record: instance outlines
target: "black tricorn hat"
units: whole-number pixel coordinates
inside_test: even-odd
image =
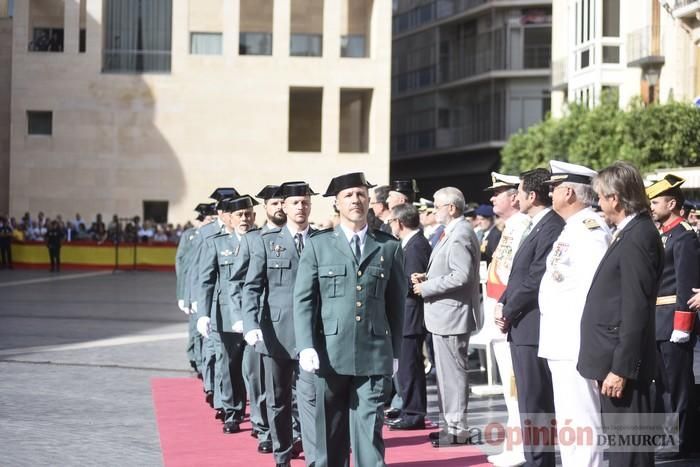
[[[249,195],[243,195],[236,198],[227,199],[222,201],[223,205],[222,209],[226,212],[234,212],[239,210],[251,208],[259,204],[259,203]]]
[[[255,196],[266,201],[273,198],[281,198],[280,185],[267,185]]]
[[[360,172],[356,172],[338,176],[333,178],[323,196],[325,197],[336,196],[341,191],[348,188],[358,187],[363,186],[369,188],[376,186],[369,183],[366,179],[364,173]]]
[[[281,196],[283,198],[294,196],[307,196],[318,195],[311,188],[308,183],[301,181],[295,181],[291,182],[286,182],[282,184],[280,188]]]
[[[686,181],[684,178],[671,174],[667,174],[664,178],[654,183],[646,189],[646,193],[649,199],[652,199],[663,195],[681,197],[683,196],[680,187]]]
[[[210,196],[210,198],[219,201],[229,198],[236,198],[240,196],[236,189],[231,187],[227,188],[221,188],[221,187],[214,190],[214,191]]]
[[[216,204],[214,203],[199,203],[195,209],[196,213],[197,211],[201,216],[216,215]]]
[[[391,191],[395,191],[403,194],[409,197],[415,196],[415,194],[420,193],[415,179],[401,179],[399,180],[395,180],[391,182],[390,189]]]

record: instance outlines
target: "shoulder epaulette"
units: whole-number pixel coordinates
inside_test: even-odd
[[[685,229],[689,231],[694,229],[692,227],[688,222],[684,221],[680,223]]]
[[[281,232],[282,228],[280,227],[274,227],[276,228],[272,228],[265,231],[262,231],[262,229],[257,229],[255,230],[259,230],[262,232],[259,234],[263,235],[276,234],[280,232]]]
[[[598,221],[592,218],[588,218],[583,221],[584,226],[589,230],[593,230],[601,228],[601,226]]]
[[[319,229],[312,232],[309,232],[309,237],[313,237],[326,233],[331,232],[335,229],[331,228],[328,228],[324,229]]]

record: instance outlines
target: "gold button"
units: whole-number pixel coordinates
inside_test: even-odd
[[[388,335],[389,333],[388,329],[387,331],[386,329],[385,334]]]
[[[356,288],[357,291],[361,291],[362,290],[362,286],[361,285],[357,285]]]
[[[384,274],[382,272],[380,275],[381,278],[384,278]]]
[[[357,322],[360,322],[361,320],[361,316],[357,315],[356,318],[355,318]]]
[[[358,308],[362,307],[362,302],[358,301],[357,303],[356,301],[356,305]]]
[[[275,264],[275,268],[279,268],[279,264]]]
[[[333,271],[329,271],[329,273],[327,273],[331,276],[335,274],[334,273]]]
[[[361,276],[362,276],[362,271],[358,271],[357,273],[358,277]]]

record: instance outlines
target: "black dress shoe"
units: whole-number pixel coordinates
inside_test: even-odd
[[[384,413],[385,419],[389,419],[390,420],[398,418],[401,412],[400,409],[392,408],[385,410]]]
[[[251,430],[250,436],[257,439],[258,435],[258,432],[254,430]]]
[[[431,444],[434,448],[449,447],[459,446],[467,444],[467,439],[454,435],[446,434],[448,435],[431,440]]]
[[[226,434],[231,434],[236,433],[240,431],[240,427],[239,424],[234,421],[228,421],[230,422],[225,422],[223,428],[223,432]]]
[[[216,419],[224,421],[226,417],[225,416],[225,411],[222,409],[218,409],[216,410],[215,419]]]
[[[431,440],[436,440],[440,438],[442,438],[448,435],[448,434],[445,430],[442,430],[438,431],[432,432],[428,434],[428,438]]]
[[[303,451],[303,447],[302,438],[298,437],[293,440],[293,442],[291,452],[291,457],[294,458],[298,458]]]
[[[389,426],[390,430],[418,430],[425,429],[425,425],[424,421],[414,422],[404,419],[399,418],[392,422]]]
[[[208,405],[213,408],[213,403],[214,395],[213,391],[207,391],[205,396],[205,400]]]
[[[272,442],[271,440],[266,440],[268,441],[263,441],[259,443],[258,448],[258,452],[263,453],[272,453],[273,449]]]

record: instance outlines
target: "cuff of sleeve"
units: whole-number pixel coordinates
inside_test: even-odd
[[[692,312],[676,310],[674,314],[674,318],[673,329],[686,332],[690,332],[694,329],[695,313],[696,312]]]

